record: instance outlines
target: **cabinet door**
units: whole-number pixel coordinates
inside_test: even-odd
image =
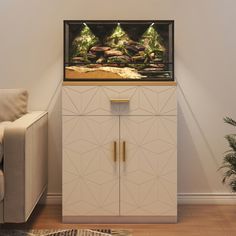
[[[177,212],[177,171],[176,148],[176,116],[122,116],[120,122],[121,161],[120,168],[120,214],[124,216],[126,215],[133,216],[175,216]],[[125,141],[125,150],[122,150],[123,143]],[[123,151],[125,155],[125,161],[123,158]]]
[[[111,116],[63,116],[63,216],[67,216],[112,215],[119,215],[119,172],[118,149],[117,147],[117,162],[114,161],[114,141],[116,141],[118,147],[119,135],[119,117]]]

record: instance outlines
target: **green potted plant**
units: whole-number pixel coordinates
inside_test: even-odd
[[[224,157],[222,165],[219,169],[223,169],[225,170],[224,175],[222,181],[223,184],[228,183],[231,188],[233,192],[236,192],[236,134],[228,134],[230,135],[226,135],[225,138],[228,142],[230,147],[230,150],[226,152]],[[236,127],[236,121],[228,117],[226,117],[225,119],[224,117],[224,122],[231,125]]]

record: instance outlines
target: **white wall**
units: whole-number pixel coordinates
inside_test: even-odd
[[[223,123],[222,118],[227,115],[236,118],[235,97],[236,80],[235,75],[236,49],[236,29],[235,25],[236,19],[236,0],[149,0],[145,1],[129,0],[106,0],[100,1],[74,0],[0,0],[0,88],[7,88],[23,87],[28,89],[30,93],[30,109],[49,109],[49,193],[61,193],[61,147],[60,104],[60,85],[62,81],[63,64],[63,19],[92,19],[96,20],[103,19],[175,19],[175,41],[176,77],[179,87],[178,155],[178,187],[180,193],[228,193],[229,189],[221,185],[221,172],[216,172],[222,160],[223,153],[227,148],[227,144],[223,138],[225,134],[234,130]]]

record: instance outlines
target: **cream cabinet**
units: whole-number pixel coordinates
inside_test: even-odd
[[[177,184],[176,111],[176,86],[63,86],[62,120],[63,124],[63,222],[100,223],[137,223],[176,222],[177,216]]]

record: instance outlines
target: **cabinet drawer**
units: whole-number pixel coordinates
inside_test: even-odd
[[[63,115],[176,115],[177,106],[176,103],[176,86],[63,86],[63,100],[62,111]],[[119,100],[125,99],[128,100],[124,103],[111,102],[112,99]]]

